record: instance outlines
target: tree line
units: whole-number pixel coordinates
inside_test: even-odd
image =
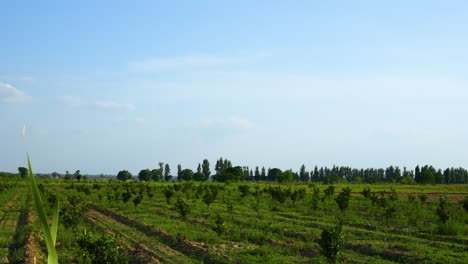
[[[234,166],[230,160],[221,158],[216,161],[213,176],[211,173],[209,160],[205,159],[199,164],[195,172],[187,168],[183,169],[180,163],[177,167],[177,177],[172,176],[169,164],[159,163],[159,168],[153,169],[144,169],[139,172],[137,176],[140,181],[171,181],[175,180],[182,181],[204,181],[211,180],[220,182],[231,181],[259,181],[282,182],[319,182],[327,184],[342,182],[367,183],[396,183],[409,184],[413,183],[428,184],[463,184],[468,183],[468,171],[462,167],[456,168],[437,169],[431,165],[416,166],[414,170],[403,167],[403,169],[397,166],[390,166],[386,168],[373,168],[359,169],[346,166],[321,167],[315,166],[309,172],[303,164],[296,173],[291,169],[284,171],[278,168],[268,168],[256,166],[254,169],[247,166]],[[132,179],[132,174],[125,170],[118,172],[117,179],[122,180],[128,180]]]

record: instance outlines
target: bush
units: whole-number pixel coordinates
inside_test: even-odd
[[[468,212],[468,196],[465,196],[463,200],[459,202],[462,206],[464,208],[465,212]]]
[[[218,212],[215,217],[215,227],[213,227],[213,229],[218,235],[222,235],[225,231],[226,229],[225,224],[225,220]]]
[[[176,210],[177,210],[180,216],[183,220],[186,220],[188,215],[190,212],[190,208],[189,204],[188,204],[180,197],[178,197],[178,198],[174,205]]]
[[[420,200],[423,204],[427,201],[427,195],[425,194],[421,194],[418,196]]]
[[[346,210],[349,204],[350,195],[351,193],[351,189],[348,187],[347,187],[343,189],[335,199],[339,207],[342,212]]]
[[[120,246],[118,246],[114,238],[110,236],[106,235],[102,235],[98,237],[94,236],[91,232],[85,232],[78,238],[77,242],[79,246],[83,257],[88,260],[92,263],[115,263],[119,264],[128,263],[128,258]]]
[[[371,189],[369,188],[364,188],[362,192],[363,197],[367,198],[368,200],[371,196]]]
[[[334,194],[335,190],[335,186],[331,185],[326,189],[324,191],[325,195],[328,196],[332,196]]]
[[[442,223],[442,222],[438,224],[437,231],[440,235],[452,236],[463,235],[464,235],[465,231],[464,226],[461,224],[450,221],[446,221],[448,222]]]
[[[320,252],[328,259],[329,263],[337,263],[338,258],[344,244],[344,238],[342,230],[342,223],[340,222],[337,226],[330,228],[326,228],[322,229],[321,238],[318,243],[321,249]]]
[[[439,199],[439,205],[436,211],[437,215],[438,215],[441,222],[441,223],[445,224],[451,217],[451,213],[448,207],[448,201],[446,197],[442,197],[442,195]]]

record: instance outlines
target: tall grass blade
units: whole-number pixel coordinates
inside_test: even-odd
[[[51,229],[51,234],[54,246],[55,248],[57,235],[59,216],[59,201],[58,196],[55,202],[53,214]]]
[[[29,154],[27,153],[28,166],[29,170],[29,175],[33,194],[34,200],[34,205],[38,215],[44,236],[48,253],[48,264],[58,264],[58,260],[57,253],[55,248],[55,244],[56,232],[57,226],[52,226],[53,229],[55,229],[55,233],[54,237],[53,237],[50,229],[48,223],[43,204],[37,182],[32,170],[32,167],[30,161]],[[56,214],[54,211],[54,220],[57,213],[57,220],[58,218],[58,201],[56,205]],[[56,222],[58,223],[58,219]]]

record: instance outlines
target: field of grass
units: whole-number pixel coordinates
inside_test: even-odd
[[[349,263],[468,263],[468,216],[461,202],[468,194],[468,185],[401,185],[335,184],[333,193],[328,185],[317,184],[261,183],[246,182],[240,183],[187,182],[179,183],[151,183],[104,181],[87,181],[83,182],[43,180],[39,181],[44,203],[50,217],[54,199],[59,199],[61,207],[60,223],[56,246],[60,263],[98,263],[100,259],[93,259],[94,255],[108,253],[113,262],[148,263],[326,263],[327,259],[323,256],[318,242],[324,229],[342,223],[344,242],[338,261]],[[0,196],[0,263],[20,263],[33,258],[39,263],[46,263],[47,251],[39,225],[32,207],[30,189],[27,182],[13,182],[4,184]],[[341,211],[336,200],[345,188],[350,188],[349,205]],[[441,198],[447,197],[448,204],[440,210]],[[97,253],[88,250],[90,245],[103,251]],[[370,189],[366,198],[363,194],[363,189]],[[440,213],[448,217],[443,224]]]

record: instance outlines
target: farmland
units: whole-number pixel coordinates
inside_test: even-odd
[[[244,182],[128,182],[98,180],[82,181],[40,180],[39,185],[48,216],[57,198],[60,205],[60,222],[56,246],[60,263],[85,263],[101,261],[143,263],[327,263],[319,244],[323,229],[342,224],[343,247],[337,260],[348,263],[468,263],[468,218],[462,202],[468,194],[468,185],[337,184]],[[47,251],[32,203],[32,197],[28,180],[4,180],[1,184],[0,205],[0,263],[46,263]]]

